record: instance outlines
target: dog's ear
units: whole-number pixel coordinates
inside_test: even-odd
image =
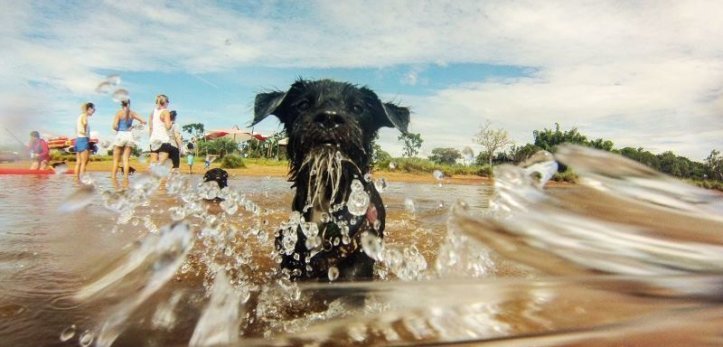
[[[276,115],[280,120],[281,122],[285,122],[284,116],[276,113],[278,108],[284,100],[286,93],[278,91],[257,94],[255,98],[254,111],[254,118],[251,124],[253,126],[272,114]]]
[[[385,113],[387,122],[383,125],[390,127],[394,127],[400,130],[401,132],[406,134],[408,130],[408,126],[410,118],[410,112],[408,108],[398,106],[392,103],[383,103],[383,109]]]

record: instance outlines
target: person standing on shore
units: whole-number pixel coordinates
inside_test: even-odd
[[[156,98],[156,106],[149,119],[150,145],[150,164],[153,165],[157,163],[164,163],[172,151],[171,142],[169,131],[172,125],[170,118],[170,113],[167,108],[169,103],[168,97],[164,95],[158,95]]]
[[[187,163],[189,167],[189,174],[192,174],[192,169],[194,162],[194,157],[193,153],[194,147],[192,143],[190,142],[189,141],[187,148]]]
[[[50,159],[49,152],[49,148],[47,142],[41,138],[38,131],[32,131],[30,134],[30,142],[28,146],[31,155],[32,163],[30,167],[31,170],[43,170],[47,169]]]
[[[95,111],[95,105],[89,102],[82,105],[81,110],[82,112],[76,122],[76,136],[74,148],[76,153],[75,178],[76,182],[85,173],[89,159],[90,151],[90,131],[88,118],[92,116]]]
[[[116,178],[120,162],[122,159],[123,171],[124,176],[127,180],[129,173],[129,159],[133,149],[136,145],[132,132],[131,133],[133,120],[138,120],[142,125],[147,123],[137,115],[138,114],[130,109],[130,100],[123,100],[121,103],[121,109],[116,114],[114,118],[112,128],[117,132],[114,143],[113,152],[113,160],[111,176],[112,180]]]
[[[176,122],[177,112],[174,110],[170,112],[170,118],[172,125],[169,130],[170,142],[172,150],[169,154],[170,158],[172,162],[172,170],[177,171],[180,166],[180,157],[183,150],[183,140],[181,134],[179,130]]]

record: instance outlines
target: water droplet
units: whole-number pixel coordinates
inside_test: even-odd
[[[89,186],[93,185],[94,181],[93,180],[88,173],[84,173],[86,174],[81,175],[80,179],[80,183],[85,184],[83,185]]]
[[[107,82],[112,85],[117,86],[121,84],[121,77],[118,75],[111,75],[106,78],[106,80]]]
[[[373,178],[371,173],[366,173],[363,178],[365,182],[372,182]]]
[[[440,170],[434,170],[433,173],[433,177],[438,180],[442,180],[445,176],[443,172]]]
[[[120,102],[124,101],[129,100],[129,94],[127,90],[125,89],[120,88],[120,89],[115,90],[112,95],[112,99],[116,102]]]
[[[95,90],[96,92],[101,94],[105,94],[109,93],[112,87],[112,85],[111,83],[107,81],[104,81],[99,84],[98,85]]]
[[[415,214],[415,206],[414,201],[410,198],[405,198],[404,203],[405,210],[409,213]]]
[[[380,193],[382,193],[387,187],[387,183],[385,179],[384,178],[380,178],[376,180],[375,179],[374,183],[376,190]]]
[[[68,166],[64,164],[59,164],[61,165],[57,165],[54,169],[56,177],[57,176],[63,176],[68,169]]]
[[[170,216],[173,221],[178,221],[182,220],[187,216],[183,207],[170,207],[169,210]]]
[[[322,241],[320,237],[318,236],[314,236],[306,239],[305,245],[308,250],[314,250],[318,248],[322,245]]]
[[[382,239],[373,234],[368,232],[364,232],[361,236],[362,247],[365,253],[371,258],[377,260],[381,260],[384,248]]]
[[[350,187],[352,191],[364,190],[364,186],[363,185],[359,180],[355,179],[354,179],[351,184]]]
[[[65,342],[71,339],[75,336],[77,327],[76,329],[75,323],[62,331],[60,335],[60,340],[61,342]]]
[[[79,339],[79,343],[82,347],[86,347],[90,346],[94,339],[94,337],[93,333],[88,330],[86,330],[80,335]]]
[[[363,189],[354,189],[355,183],[362,184],[357,180],[352,181],[352,191],[350,194],[346,205],[348,210],[352,215],[359,216],[364,215],[367,211],[370,202],[370,198],[368,194]]]
[[[337,267],[335,266],[330,266],[328,272],[328,277],[330,281],[335,281],[339,276],[339,271]]]
[[[551,153],[543,150],[537,152],[524,162],[520,164],[526,175],[533,177],[537,183],[537,185],[540,189],[547,181],[549,181],[557,171],[558,165]]]
[[[235,201],[235,200],[230,199],[232,200],[226,200],[222,201],[219,205],[227,214],[231,215],[235,214],[238,210],[238,205]]]

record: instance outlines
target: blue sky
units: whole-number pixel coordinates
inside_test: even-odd
[[[128,90],[135,110],[145,117],[151,111],[155,94],[168,94],[182,124],[201,122],[209,129],[249,125],[255,93],[285,88],[297,78],[331,78],[369,86],[383,98],[412,108],[411,131],[423,135],[422,156],[436,147],[470,147],[477,153],[480,149],[471,138],[488,119],[493,127],[505,129],[519,146],[532,141],[532,130],[553,127],[556,121],[565,129],[576,127],[589,137],[610,139],[618,146],[640,146],[657,153],[667,150],[702,161],[714,149],[723,149],[723,21],[723,3],[686,1],[638,3],[629,2],[451,1],[343,1],[157,2],[153,1],[95,2],[27,2],[1,1],[0,42],[4,50],[0,66],[0,124],[23,139],[33,128],[49,135],[71,135],[81,102],[92,101],[99,107],[90,124],[101,138],[111,138],[110,122],[118,107],[109,94],[99,94],[94,89],[110,75],[121,76],[119,87]],[[395,129],[383,129],[379,144],[394,155],[402,154]],[[270,117],[255,128],[265,134],[280,129],[277,121]],[[5,130],[0,132],[0,146],[14,143]]]

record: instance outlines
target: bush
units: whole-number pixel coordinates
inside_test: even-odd
[[[558,182],[562,182],[577,183],[578,177],[572,170],[569,168],[562,172],[556,172],[552,178],[552,180]]]
[[[412,173],[427,173],[431,174],[434,170],[439,170],[443,172],[446,177],[451,177],[455,175],[475,175],[488,177],[491,176],[491,171],[488,165],[475,165],[469,166],[458,164],[438,164],[426,159],[414,158],[390,158],[378,162],[375,166],[375,169],[385,171],[390,170],[389,166],[392,161],[395,165],[395,170]]]
[[[240,156],[234,155],[230,154],[232,155],[226,155],[222,160],[221,167],[224,168],[228,168],[232,169],[239,168],[245,168],[246,166]]]

